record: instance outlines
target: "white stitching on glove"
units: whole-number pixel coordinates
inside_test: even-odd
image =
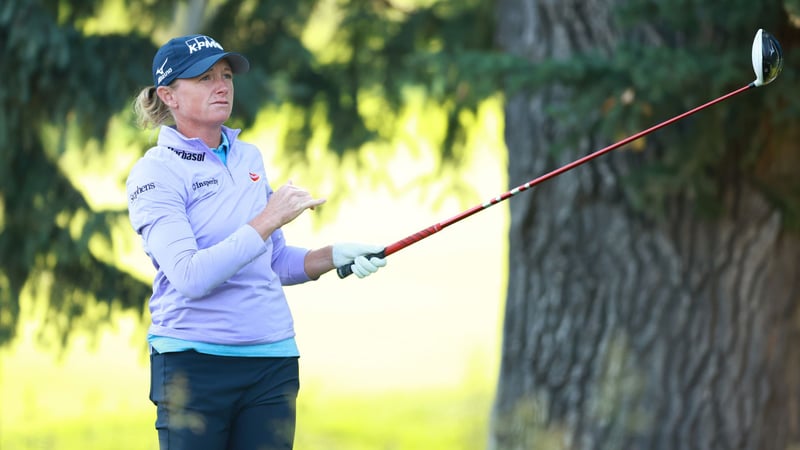
[[[333,245],[332,250],[333,263],[336,267],[340,267],[348,265],[352,263],[352,272],[361,279],[375,272],[381,267],[386,266],[386,258],[373,257],[368,259],[363,255],[381,252],[384,248],[380,246],[367,244],[353,243],[339,243]]]

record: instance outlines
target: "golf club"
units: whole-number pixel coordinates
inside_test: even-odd
[[[401,240],[387,246],[381,252],[365,255],[368,258],[375,257],[384,258],[474,214],[567,171],[673,123],[752,88],[768,84],[774,80],[781,72],[783,65],[782,49],[776,38],[766,31],[759,29],[755,36],[752,47],[752,64],[757,79],[747,85],[679,115],[658,124],[563,166],[548,173],[525,183],[513,189],[448,219],[421,230]],[[344,278],[352,274],[352,263],[337,268],[337,272],[340,278]]]

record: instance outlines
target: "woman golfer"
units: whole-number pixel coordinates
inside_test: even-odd
[[[272,191],[258,147],[237,139],[240,131],[226,127],[234,99],[233,75],[248,72],[249,62],[242,54],[227,52],[211,36],[191,35],[172,39],[158,50],[151,65],[154,85],[141,90],[134,105],[143,127],[160,127],[157,143],[135,165],[126,180],[130,220],[156,270],[149,307],[153,319],[147,335],[151,350],[151,399],[157,406],[156,426],[161,450],[235,450],[292,449],[295,429],[295,403],[298,390],[298,356],[293,321],[282,286],[314,280],[332,269],[352,263],[355,275],[363,278],[385,265],[385,259],[362,256],[382,250],[379,246],[345,243],[312,250],[288,245],[280,228],[325,201],[290,183]]]

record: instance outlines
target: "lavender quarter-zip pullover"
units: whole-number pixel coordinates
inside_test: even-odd
[[[162,126],[157,143],[134,165],[127,180],[129,218],[134,229],[141,237],[144,249],[157,270],[149,303],[152,320],[149,334],[195,341],[231,345],[246,345],[276,342],[294,336],[293,321],[282,286],[300,283],[310,280],[303,268],[307,249],[287,245],[279,228],[266,241],[247,223],[264,209],[272,192],[266,176],[261,152],[253,145],[237,140],[239,130],[222,127],[230,143],[226,167],[199,138],[187,138],[171,127]]]

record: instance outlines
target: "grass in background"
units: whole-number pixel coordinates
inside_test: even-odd
[[[4,450],[130,450],[159,450],[154,428],[154,418],[140,413],[130,415],[120,412],[119,414],[66,420],[61,422],[51,422],[45,425],[35,426],[26,426],[14,429],[0,428],[0,447]],[[40,413],[46,415],[46,411]]]
[[[399,450],[403,449],[474,450],[485,448],[491,394],[486,386],[467,385],[448,392],[430,390],[417,390],[389,393],[334,395],[325,395],[301,391],[298,408],[298,419],[295,450]],[[4,450],[95,450],[157,450],[156,432],[153,427],[155,408],[151,413],[138,413],[127,415],[122,410],[117,414],[108,414],[56,422],[43,422],[13,429],[0,428],[0,447]],[[47,411],[37,411],[40,422],[47,415]]]
[[[155,426],[155,407],[148,401],[149,369],[146,356],[139,349],[131,321],[120,320],[116,333],[105,332],[94,348],[79,340],[71,346],[61,360],[37,347],[27,331],[13,347],[0,349],[0,450],[158,450]],[[452,383],[427,386],[398,383],[392,388],[359,386],[343,388],[340,380],[332,379],[329,373],[308,370],[301,378],[295,450],[402,450],[409,449],[474,450],[483,449],[487,440],[489,413],[493,396],[494,379],[485,368],[485,357],[476,357]],[[370,376],[390,376],[385,372],[369,372]]]
[[[328,398],[308,394],[299,404],[296,450],[326,449],[331,450],[396,450],[407,449],[476,450],[485,448],[491,395],[485,386],[467,385],[461,388],[446,392],[439,390],[420,390],[378,394],[370,396],[357,394],[347,397],[338,396]]]

